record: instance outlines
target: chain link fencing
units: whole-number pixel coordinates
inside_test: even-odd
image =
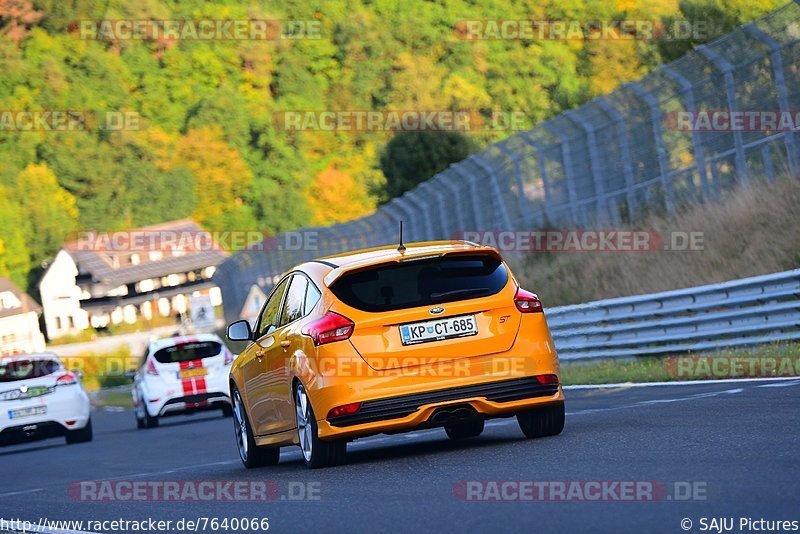
[[[253,313],[244,308],[257,306],[259,294],[267,294],[282,272],[301,262],[346,251],[398,242],[398,222],[403,219],[406,242],[452,238],[467,230],[493,231],[557,228],[607,228],[634,222],[651,213],[673,213],[685,205],[712,201],[736,185],[751,186],[786,176],[799,177],[800,159],[798,133],[792,129],[740,128],[721,129],[681,128],[677,116],[719,111],[729,113],[772,111],[795,116],[800,108],[800,4],[792,2],[764,17],[661,67],[638,81],[627,84],[576,109],[562,113],[525,132],[519,132],[454,165],[368,215],[356,220],[327,227],[303,229],[301,240],[278,237],[274,250],[248,250],[231,255],[218,269],[213,279],[223,291],[225,317],[228,322]]]

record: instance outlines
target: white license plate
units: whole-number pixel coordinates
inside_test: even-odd
[[[46,414],[47,409],[46,406],[39,406],[37,407],[25,408],[13,410],[8,410],[9,419],[15,419],[40,415]]]
[[[476,335],[478,332],[477,324],[474,315],[464,315],[401,325],[400,327],[401,340],[403,345],[409,345],[452,338]]]

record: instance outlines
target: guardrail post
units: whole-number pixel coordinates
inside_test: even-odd
[[[757,39],[769,47],[774,80],[777,92],[780,111],[784,114],[789,114],[789,100],[785,80],[780,43],[771,37],[755,25],[751,23],[743,25],[743,29]],[[790,172],[793,177],[798,176],[798,166],[797,158],[798,154],[795,142],[794,133],[790,130],[786,130],[783,135],[784,143],[787,150],[787,158]]]
[[[650,109],[653,133],[657,151],[659,170],[664,191],[665,197],[665,206],[668,213],[674,213],[674,206],[672,184],[669,174],[669,166],[667,160],[667,152],[663,140],[663,136],[661,127],[662,117],[661,111],[659,105],[654,96],[645,89],[637,82],[627,84],[639,97],[643,99]]]
[[[716,68],[723,74],[728,108],[731,113],[735,113],[739,110],[736,102],[735,83],[733,77],[733,66],[724,58],[706,45],[700,45],[696,47],[696,51],[706,58]],[[745,184],[749,182],[749,174],[746,165],[742,132],[734,129],[733,133],[736,155],[736,168],[741,182]]]
[[[566,118],[584,131],[587,141],[590,168],[595,189],[597,221],[601,222],[612,218],[607,205],[607,199],[605,194],[604,179],[602,172],[599,166],[599,154],[597,148],[595,132],[593,125],[589,124],[573,110],[567,110],[565,113]]]
[[[575,188],[573,170],[569,145],[569,139],[561,132],[552,126],[549,122],[545,122],[543,126],[552,134],[559,139],[559,143],[561,147],[562,157],[562,166],[564,170],[565,180],[567,186],[567,190],[570,203],[570,212],[573,224],[577,224],[579,220],[578,211],[578,202]]]
[[[529,132],[520,132],[520,135],[524,141],[530,145],[535,149],[537,154],[536,159],[541,180],[543,185],[545,201],[545,215],[548,224],[555,224],[554,217],[552,211],[552,193],[547,171],[545,158],[543,157],[544,150],[540,142],[534,139]]]
[[[597,98],[597,103],[613,120],[617,129],[617,141],[621,154],[623,166],[623,171],[626,187],[626,197],[628,205],[629,219],[632,220],[638,210],[634,186],[634,177],[628,137],[623,115],[618,109],[609,102],[603,98]]]
[[[467,159],[473,162],[489,176],[493,192],[493,203],[496,207],[496,211],[500,216],[500,221],[501,229],[511,230],[511,224],[506,209],[503,195],[501,193],[497,175],[492,167],[481,158],[475,155],[471,155]]]
[[[696,165],[701,182],[701,189],[704,202],[710,198],[710,193],[706,168],[704,149],[700,134],[694,127],[691,132],[694,156]],[[681,87],[687,112],[695,115],[697,111],[691,82],[672,67],[668,65],[662,65],[660,68],[664,74],[678,83]]]

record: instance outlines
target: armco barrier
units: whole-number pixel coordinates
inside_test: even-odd
[[[561,359],[570,360],[585,358],[660,355],[786,340],[800,339],[800,269],[685,289],[551,308],[545,310],[557,350]]]

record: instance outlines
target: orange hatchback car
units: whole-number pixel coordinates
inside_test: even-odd
[[[250,342],[234,361],[229,377],[239,455],[247,468],[278,463],[280,446],[298,445],[309,468],[339,464],[345,459],[347,441],[374,434],[402,432],[420,428],[443,427],[452,440],[479,436],[488,418],[516,416],[523,434],[530,438],[560,434],[564,425],[564,399],[559,377],[559,363],[538,296],[521,288],[496,249],[465,242],[446,241],[370,249],[303,263],[282,277],[269,296],[253,329],[247,321],[237,321],[228,326],[229,339]]]

